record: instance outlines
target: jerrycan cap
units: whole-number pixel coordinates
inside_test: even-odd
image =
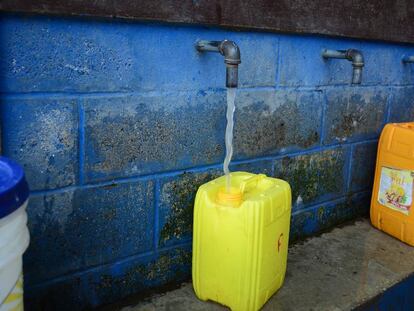
[[[236,187],[232,187],[228,188],[226,186],[220,188],[217,195],[217,201],[219,204],[233,206],[237,206],[242,202],[243,198],[243,194],[240,190],[240,189]]]
[[[235,187],[231,186],[230,188],[224,187],[220,188],[217,194],[217,203],[221,204],[221,205],[237,207],[242,203],[244,193],[256,187],[258,182],[267,176],[263,174],[258,174],[246,179],[241,182],[239,187]]]

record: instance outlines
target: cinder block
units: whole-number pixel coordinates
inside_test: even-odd
[[[176,244],[185,241],[191,240],[192,236],[193,222],[193,212],[195,196],[199,186],[222,175],[222,170],[213,169],[205,172],[197,173],[184,173],[174,177],[168,177],[161,180],[160,190],[159,231],[159,245],[162,246]]]
[[[224,130],[226,125],[225,116],[225,92],[200,92],[198,93],[176,93],[114,97],[99,97],[85,100],[85,147],[86,151],[85,160],[85,181],[107,180],[115,178],[145,174],[211,164],[221,162],[224,157]]]
[[[55,194],[35,196],[30,198],[28,210],[31,243],[25,255],[25,278],[29,284],[35,284],[45,280],[94,266],[106,264],[119,259],[151,250],[153,245],[154,203],[153,182],[134,182],[82,189]]]
[[[335,202],[325,203],[303,210],[298,211],[292,214],[290,237],[290,243],[312,236],[319,232],[327,230],[347,221],[349,221],[362,216],[366,217],[369,213],[370,199],[370,193],[361,193]]]
[[[400,88],[393,88],[392,91],[391,104],[390,111],[389,122],[414,122],[414,87],[402,87]]]
[[[375,42],[363,42],[360,48],[363,54],[365,66],[363,67],[362,84],[376,84],[389,85],[414,84],[414,66],[402,63],[401,60],[404,55],[414,55],[414,48],[408,46]]]
[[[359,43],[352,40],[342,40],[336,39],[306,36],[282,36],[280,42],[280,71],[279,82],[281,86],[289,86],[293,87],[304,86],[315,86],[345,84],[350,84],[352,77],[352,65],[348,61],[336,59],[331,59],[325,60],[321,55],[323,49],[332,49],[336,50],[340,49],[359,48]]]
[[[132,30],[134,27],[124,23],[95,21],[50,17],[31,17],[7,16],[2,19],[1,35],[2,39],[0,65],[2,76],[1,90],[7,92],[43,92],[76,91],[82,92],[93,91],[111,91],[131,89],[139,84],[139,78],[137,74],[139,67],[135,53],[135,44]],[[145,50],[142,45],[138,47]]]
[[[180,282],[188,280],[191,275],[191,245],[186,245],[151,255],[143,256],[136,256],[116,262],[110,265],[100,266],[75,275],[69,275],[41,285],[33,287],[29,286],[25,288],[25,307],[31,310],[54,310],[69,311],[81,309],[91,309],[95,307],[116,302],[130,295],[172,282]]]
[[[236,105],[234,135],[234,150],[236,159],[248,158],[285,153],[289,151],[301,150],[311,148],[319,145],[320,137],[320,122],[322,111],[323,100],[320,92],[306,91],[263,90],[259,91],[239,91],[236,98]]]
[[[242,62],[239,66],[239,87],[253,87],[274,86],[276,82],[276,77],[278,57],[278,43],[279,39],[277,35],[272,34],[245,32],[235,33],[226,33],[226,37],[236,42],[240,49]],[[223,74],[224,68],[217,68],[217,74]]]
[[[272,171],[273,161],[271,160],[262,160],[258,161],[234,164],[232,162],[230,165],[230,171],[243,171],[252,173],[257,174],[264,174],[268,176],[272,176]]]
[[[187,245],[161,252],[149,257],[132,259],[122,262],[116,263],[111,267],[102,267],[95,272],[85,275],[85,280],[88,296],[96,299],[95,305],[100,305],[118,301],[122,298],[140,291],[149,289],[172,282],[177,283],[188,280],[191,276],[191,264],[192,260],[191,245]]]
[[[390,95],[388,91],[381,88],[370,88],[347,87],[343,88],[336,88],[328,90],[326,94],[327,98],[327,105],[325,118],[324,135],[324,144],[328,144],[350,142],[368,139],[373,139],[378,137],[385,123],[387,102]]]
[[[19,98],[9,99],[2,99],[0,110],[2,115],[3,139],[3,155],[12,158],[23,166],[31,190],[40,190],[57,188],[75,184],[78,179],[78,117],[76,100],[69,98]]]
[[[375,170],[377,150],[378,142],[369,142],[371,143],[358,144],[353,147],[352,158],[352,162],[350,182],[350,187],[349,191],[354,192],[372,189]]]
[[[277,60],[277,36],[268,34],[239,33],[195,27],[172,26],[136,23],[128,23],[120,21],[94,21],[75,19],[44,17],[35,17],[23,18],[15,16],[7,16],[2,18],[1,32],[2,36],[0,71],[3,77],[0,83],[0,90],[6,92],[57,92],[66,91],[89,92],[160,90],[192,90],[216,88],[225,88],[225,69],[223,57],[217,53],[200,53],[195,50],[194,45],[197,39],[216,40],[228,39],[236,41],[242,52],[242,63],[240,67],[240,86],[274,86]]]
[[[302,209],[311,203],[331,199],[337,198],[345,193],[347,173],[347,160],[349,156],[348,148],[337,148],[335,149],[322,151],[296,156],[288,156],[275,161],[274,176],[288,181],[292,189],[292,204],[294,210]]]

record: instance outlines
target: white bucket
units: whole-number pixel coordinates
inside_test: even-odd
[[[22,255],[27,248],[30,240],[29,233],[27,226],[27,215],[25,210],[27,205],[27,199],[26,202],[10,214],[5,217],[0,219],[0,311],[14,311],[23,310],[23,284],[22,261]]]

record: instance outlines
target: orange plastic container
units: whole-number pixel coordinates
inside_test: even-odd
[[[393,236],[410,245],[414,246],[414,210],[413,212],[414,201],[414,122],[410,123],[397,123],[387,124],[383,130],[379,142],[374,184],[372,197],[370,214],[372,224],[379,229]]]

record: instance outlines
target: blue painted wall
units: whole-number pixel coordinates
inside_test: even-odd
[[[192,206],[196,189],[201,184],[221,174],[221,162],[224,156],[225,99],[223,58],[215,54],[199,54],[192,48],[196,39],[232,39],[241,47],[240,86],[236,99],[235,158],[231,169],[261,172],[288,180],[293,188],[292,240],[306,237],[367,212],[378,137],[384,123],[414,120],[414,67],[400,63],[402,55],[414,53],[413,46],[307,36],[298,36],[251,32],[234,32],[208,28],[91,20],[1,15],[0,80],[3,154],[20,162],[25,168],[32,192],[28,209],[31,244],[25,256],[26,303],[30,309],[74,310],[109,303],[141,290],[190,278],[191,259]],[[324,61],[320,56],[321,48],[344,49],[351,47],[361,49],[366,59],[361,86],[350,86],[351,66],[347,61]]]
[[[405,311],[409,311],[414,310],[414,298],[412,294],[414,289],[414,275],[410,275],[393,286],[387,289],[382,293],[366,302],[362,305],[354,309],[354,311],[390,311],[394,310]]]

